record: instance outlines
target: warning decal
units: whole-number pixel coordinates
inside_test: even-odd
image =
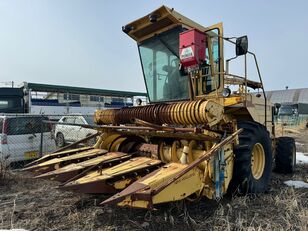
[[[189,58],[194,57],[194,53],[192,48],[191,47],[187,47],[187,48],[182,49],[180,56],[181,61],[182,59],[186,59]]]

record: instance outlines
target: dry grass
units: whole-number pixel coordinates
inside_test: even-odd
[[[10,169],[9,168],[9,164],[7,162],[7,158],[9,157],[0,159],[0,186],[4,186],[9,184],[10,183],[11,173]]]
[[[304,180],[307,175],[308,165],[300,165],[293,176],[273,174],[270,191],[266,194],[250,197],[242,197],[226,198],[219,202],[203,199],[197,203],[170,203],[158,207],[159,210],[150,212],[143,210],[130,209],[105,206],[101,207],[98,203],[106,197],[92,197],[84,195],[76,195],[72,193],[59,191],[54,188],[56,184],[45,181],[35,181],[19,174],[15,175],[17,182],[10,189],[0,188],[0,228],[25,228],[31,230],[154,230],[259,230],[308,230],[308,190],[288,188],[282,182],[289,179],[298,180]]]
[[[296,136],[301,134],[301,131],[307,129],[306,127],[306,123],[308,122],[303,122],[297,126],[288,126],[284,124],[280,123],[281,124],[275,124],[275,132],[277,137],[280,136]]]

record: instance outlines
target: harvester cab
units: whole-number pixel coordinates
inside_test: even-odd
[[[163,6],[150,14],[123,27],[122,30],[135,40],[137,41],[145,81],[150,102],[168,102],[191,99],[195,99],[197,96],[210,95],[215,91],[221,92],[223,86],[222,75],[218,73],[223,70],[223,54],[221,37],[223,32],[222,24],[218,24],[208,28],[205,28],[184,17],[173,10]],[[192,78],[198,76],[198,80],[193,82]],[[188,74],[191,78],[187,78]]]
[[[151,13],[122,27],[123,31],[137,42],[146,87],[150,105],[118,109],[99,110],[95,112],[96,129],[102,133],[94,147],[62,151],[47,155],[29,165],[25,170],[33,172],[36,178],[44,178],[61,182],[59,188],[84,193],[115,194],[103,202],[103,204],[115,203],[121,206],[126,206],[153,209],[158,204],[186,199],[195,200],[202,196],[212,199],[218,199],[228,192],[237,192],[241,194],[263,192],[267,189],[274,156],[276,170],[283,173],[293,172],[295,165],[295,141],[290,137],[275,138],[272,116],[273,112],[271,105],[267,102],[256,57],[248,48],[248,40],[246,36],[233,39],[224,37],[222,23],[208,27],[204,27],[183,16],[172,9],[163,6]],[[228,73],[229,62],[234,58],[226,60],[226,72],[224,68],[224,41],[234,44],[236,57],[243,55],[245,59],[244,67],[245,77]],[[259,81],[247,80],[246,55],[252,55],[256,65]],[[264,96],[249,93],[248,88],[261,89]],[[232,85],[238,87],[236,92],[230,91]]]

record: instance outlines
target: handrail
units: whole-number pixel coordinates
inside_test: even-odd
[[[265,119],[264,124],[266,127],[267,121],[267,98],[266,96],[264,87],[260,70],[258,64],[256,56],[253,52],[249,51],[246,52],[254,57],[255,64],[257,69],[257,71],[261,85],[262,85],[261,90],[262,88],[263,95],[265,102]],[[224,40],[233,44],[236,45],[236,42],[235,42],[230,39],[234,39],[236,37],[229,38],[218,35],[216,36],[223,39],[225,39]],[[230,59],[230,60],[239,57],[237,56],[235,57]],[[246,61],[245,63],[245,70],[246,68]],[[246,56],[245,54],[245,58],[246,60]]]

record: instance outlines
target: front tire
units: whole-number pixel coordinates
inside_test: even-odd
[[[65,145],[65,141],[64,136],[60,131],[58,134],[57,132],[56,139],[56,143],[57,147],[64,147]]]
[[[247,121],[238,121],[238,128],[243,128],[243,132],[239,136],[239,145],[234,148],[234,166],[233,175],[232,179],[230,183],[229,192],[233,193],[237,191],[241,195],[249,194],[262,193],[268,189],[268,185],[270,178],[272,167],[272,159],[271,140],[268,132],[265,126],[255,122]]]

